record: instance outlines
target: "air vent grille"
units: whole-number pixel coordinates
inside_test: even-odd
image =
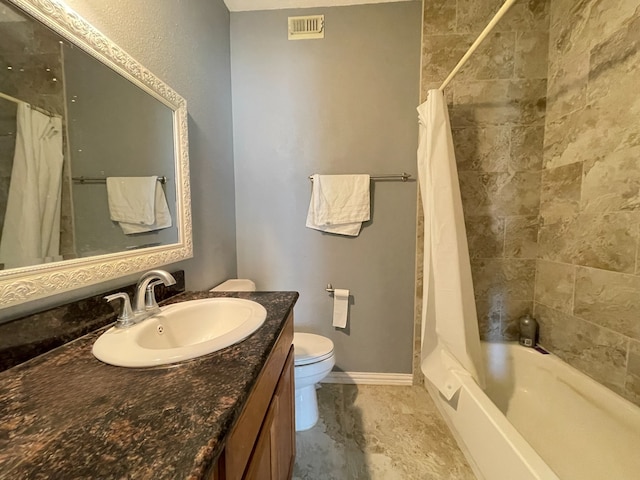
[[[315,16],[310,16],[288,17],[288,36],[289,40],[314,39],[324,38],[324,15],[313,15]]]

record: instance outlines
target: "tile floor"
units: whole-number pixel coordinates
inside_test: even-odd
[[[324,384],[318,391],[320,420],[311,430],[296,433],[297,452],[293,480],[476,480],[474,475],[430,397],[423,387],[412,387]]]

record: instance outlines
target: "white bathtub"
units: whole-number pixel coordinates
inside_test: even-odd
[[[450,402],[446,401],[427,380],[427,388],[436,402],[478,477],[487,480],[527,480],[531,479],[590,480],[640,480],[640,409],[565,363],[557,357],[513,344],[498,344],[484,343],[483,347],[487,372],[487,385],[484,391],[467,375],[459,375],[463,386]]]

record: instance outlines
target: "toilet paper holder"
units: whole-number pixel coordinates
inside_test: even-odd
[[[335,291],[335,289],[333,288],[331,283],[329,283],[326,288],[325,290],[329,293],[334,293]]]

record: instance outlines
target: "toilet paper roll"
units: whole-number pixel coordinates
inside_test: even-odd
[[[349,298],[349,289],[335,289],[334,294],[333,326],[339,328],[346,328],[347,318],[348,314]]]

